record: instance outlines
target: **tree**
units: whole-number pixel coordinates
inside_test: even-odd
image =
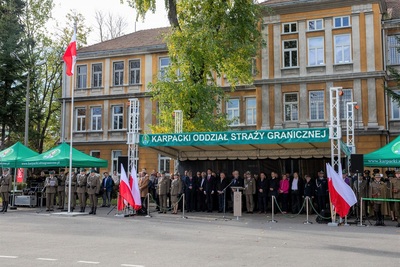
[[[99,41],[101,42],[122,36],[124,34],[124,30],[127,28],[128,24],[125,18],[121,16],[113,14],[110,12],[106,14],[101,11],[96,11],[95,16],[97,27],[97,28],[99,35]]]
[[[0,123],[1,135],[0,148],[3,149],[6,144],[6,140],[11,141],[8,137],[11,133],[19,131],[23,127],[24,105],[24,98],[22,69],[20,65],[10,54],[17,53],[23,49],[23,26],[20,22],[24,8],[24,2],[21,0],[6,0],[0,2]]]
[[[251,0],[228,0],[224,1],[202,0],[165,0],[165,6],[171,26],[171,31],[166,40],[171,62],[166,75],[150,86],[153,99],[159,103],[159,126],[153,126],[153,132],[174,132],[172,110],[182,110],[184,120],[183,127],[184,131],[208,131],[223,130],[227,128],[228,122],[225,115],[219,108],[227,96],[226,91],[217,85],[217,78],[224,76],[231,86],[232,91],[239,85],[252,84],[252,60],[257,54],[262,43],[260,28],[261,16],[261,7],[255,2]],[[128,0],[129,5],[136,9],[140,17],[144,17],[147,11],[155,11],[155,0]]]

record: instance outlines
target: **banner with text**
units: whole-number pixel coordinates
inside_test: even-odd
[[[278,144],[301,143],[327,142],[329,138],[328,128],[312,128],[310,129],[296,129],[274,130],[237,131],[221,132],[204,132],[190,133],[168,134],[144,134],[140,135],[139,145],[144,147],[165,146],[198,146],[229,145],[260,144]]]

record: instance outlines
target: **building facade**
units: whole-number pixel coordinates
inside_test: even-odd
[[[354,102],[355,132],[356,153],[365,154],[383,146],[400,133],[400,106],[386,94],[384,88],[397,85],[387,75],[388,66],[396,67],[400,63],[399,42],[396,36],[400,33],[397,1],[371,0],[304,1],[270,0],[261,4],[273,11],[265,13],[262,31],[266,43],[254,60],[254,84],[239,87],[231,93],[229,102],[222,104],[228,117],[236,119],[230,127],[232,131],[253,130],[273,130],[299,128],[328,128],[330,107],[329,91],[333,86],[342,88],[340,117],[345,125],[347,102]],[[149,133],[149,125],[157,123],[156,118],[157,105],[149,97],[148,83],[153,82],[169,63],[168,51],[162,37],[168,31],[168,27],[137,32],[105,42],[79,49],[74,78],[65,78],[63,90],[63,140],[68,142],[72,132],[74,148],[110,161],[109,171],[116,170],[118,156],[127,155],[128,100],[132,98],[140,99],[140,133]],[[323,162],[330,158],[330,144],[320,146],[309,144],[305,146],[269,147],[242,158],[240,154],[226,158],[224,152],[212,151],[207,159],[214,161],[206,163],[215,169],[229,170],[241,166],[249,166],[249,162],[260,160],[253,168],[256,172],[265,167],[281,172],[299,170],[311,172],[324,166]],[[172,170],[171,156],[150,148],[139,148],[139,169]],[[70,127],[71,91],[74,91],[74,118],[72,131]],[[187,159],[186,167],[201,168],[196,157]],[[219,85],[229,89],[226,79],[222,76],[218,78]],[[247,160],[244,165],[237,160]]]

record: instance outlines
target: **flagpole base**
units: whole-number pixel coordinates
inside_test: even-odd
[[[308,224],[306,225],[313,224],[312,222],[307,220],[308,221],[304,221],[303,224]]]
[[[339,224],[335,222],[331,222],[326,225],[330,226],[337,227]]]
[[[129,217],[129,215],[127,214],[115,214],[115,217],[122,218]]]
[[[277,223],[279,221],[275,220],[270,220],[267,222],[272,223]]]

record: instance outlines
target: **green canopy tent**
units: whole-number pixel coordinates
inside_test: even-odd
[[[364,154],[364,166],[377,167],[400,167],[400,136],[399,136],[391,142],[379,149],[368,154]]]
[[[18,142],[4,150],[0,151],[0,168],[16,168],[20,167],[20,162],[25,159],[28,158],[39,155],[38,154],[38,153],[32,150],[21,143],[19,142]]]
[[[65,167],[69,166],[70,162],[70,147],[67,143],[62,143],[56,147],[49,150],[39,155],[22,160],[18,167],[31,168],[59,167]],[[108,167],[108,161],[90,156],[72,147],[72,167]]]

